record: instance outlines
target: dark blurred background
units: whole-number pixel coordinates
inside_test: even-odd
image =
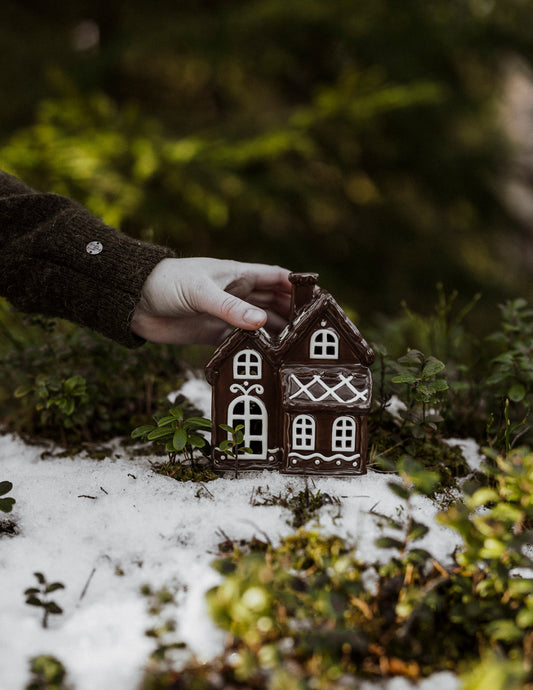
[[[365,324],[379,315],[396,314],[404,298],[412,309],[427,310],[435,303],[438,281],[467,301],[479,290],[483,296],[477,311],[480,326],[498,314],[495,304],[510,296],[532,298],[533,230],[533,3],[529,0],[272,0],[174,2],[129,0],[49,2],[1,0],[0,13],[0,166],[37,188],[69,195],[111,224],[132,235],[173,246],[182,256],[202,255],[281,264],[294,270],[314,270],[352,316]]]

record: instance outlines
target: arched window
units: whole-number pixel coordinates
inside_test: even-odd
[[[356,427],[356,421],[351,417],[344,416],[346,417],[340,417],[335,420],[332,431],[332,451],[355,451]]]
[[[310,345],[310,358],[333,359],[338,359],[338,337],[334,330],[326,329],[322,329],[314,332],[311,338]]]
[[[253,350],[247,349],[236,354],[233,363],[233,373],[235,379],[261,379],[262,375],[262,362],[259,354]]]
[[[267,435],[268,421],[266,409],[263,403],[260,399],[250,396],[240,396],[231,403],[228,410],[228,424],[234,428],[241,424],[243,425],[244,446],[251,448],[254,457],[265,460],[267,452]]]
[[[299,415],[293,420],[292,431],[292,441],[294,449],[315,450],[315,422],[314,418],[308,415]]]

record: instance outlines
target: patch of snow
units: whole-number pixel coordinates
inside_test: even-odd
[[[201,410],[204,416],[211,418],[211,388],[203,378],[192,377],[188,379],[178,391],[169,396],[169,400],[173,403],[178,394],[184,395],[190,402]]]
[[[390,399],[386,405],[386,411],[390,413],[395,419],[401,419],[400,415],[400,411],[408,409],[404,402],[400,400],[397,396],[393,395]]]
[[[459,447],[468,465],[472,471],[480,470],[485,458],[481,452],[478,443],[473,439],[464,439],[450,438],[443,441],[451,447],[455,446]]]
[[[296,493],[305,488],[305,479],[266,471],[243,473],[236,481],[230,473],[206,485],[209,493],[196,483],[181,483],[153,472],[149,458],[129,458],[117,443],[106,460],[96,461],[83,454],[70,458],[41,459],[42,447],[27,445],[15,436],[0,436],[0,479],[14,483],[10,495],[17,500],[11,518],[16,520],[21,534],[0,539],[0,688],[22,690],[29,679],[28,661],[39,654],[54,654],[63,663],[76,690],[100,688],[131,690],[139,684],[146,661],[156,642],[144,634],[156,622],[148,615],[148,602],[139,589],[148,583],[154,591],[165,586],[179,592],[174,612],[179,626],[176,635],[204,660],[222,652],[225,635],[213,625],[206,610],[205,592],[220,581],[220,576],[209,566],[225,534],[234,539],[270,539],[274,544],[294,530],[287,524],[289,513],[278,506],[254,506],[251,498],[260,486],[263,493],[284,494],[291,488]],[[319,477],[307,480],[310,488],[340,499],[320,511],[320,529],[326,534],[338,534],[356,544],[359,557],[368,562],[389,560],[392,551],[376,548],[374,541],[382,533],[372,512],[395,517],[405,515],[405,503],[388,489],[387,482],[399,480],[391,475],[370,472],[364,476],[350,479]],[[411,503],[415,518],[431,527],[428,535],[418,543],[444,564],[458,542],[453,532],[433,522],[437,507],[428,499],[418,495]],[[63,615],[50,617],[49,630],[42,629],[40,608],[25,605],[24,589],[35,585],[34,571],[43,572],[49,582],[60,581],[67,587],[50,596],[64,609]],[[191,379],[180,390],[209,417],[211,392],[203,379]],[[437,674],[417,688],[455,690],[457,683],[453,674]],[[367,684],[368,689],[402,690],[412,687],[395,678],[385,685]]]

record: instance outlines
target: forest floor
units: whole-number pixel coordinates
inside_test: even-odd
[[[135,455],[117,439],[104,460],[95,460],[84,453],[64,458],[57,449],[28,444],[11,435],[0,436],[0,479],[14,483],[10,495],[17,500],[12,513],[0,517],[0,523],[14,525],[15,535],[0,535],[0,689],[23,690],[30,679],[29,660],[41,654],[55,655],[66,668],[68,681],[75,690],[133,690],[138,687],[157,641],[145,634],[154,624],[147,596],[140,591],[148,584],[153,592],[165,587],[175,595],[170,611],[177,622],[174,640],[186,643],[188,651],[203,660],[223,652],[225,636],[211,621],[204,600],[205,592],[222,578],[210,566],[225,538],[250,540],[253,536],[276,543],[292,531],[289,511],[277,505],[256,506],[253,495],[297,493],[305,487],[305,479],[266,472],[245,472],[236,480],[231,473],[208,483],[179,482],[154,471],[155,457]],[[377,548],[373,542],[383,531],[372,512],[393,516],[403,511],[402,501],[386,487],[391,476],[370,472],[354,479],[314,478],[309,485],[332,499],[306,527],[351,539],[364,561],[387,560],[391,551]],[[421,544],[442,563],[449,563],[458,537],[432,519],[440,507],[426,497],[416,496],[413,502],[414,517],[431,528]],[[49,616],[48,628],[42,627],[44,608],[25,604],[25,589],[38,586],[34,573],[41,572],[49,583],[60,582],[65,586],[47,595],[64,613]],[[182,392],[208,415],[209,390],[204,380],[187,381]],[[439,673],[425,680],[417,687],[435,690],[456,690],[459,682],[452,673]],[[472,467],[478,467],[480,460],[477,445],[470,441],[458,442]],[[399,677],[381,684],[362,682],[361,687],[403,690],[411,685]]]

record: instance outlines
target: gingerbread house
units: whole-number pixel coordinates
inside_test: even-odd
[[[212,461],[215,469],[233,469],[236,461],[219,447],[229,435],[219,425],[243,425],[244,443],[252,452],[239,456],[239,469],[273,469],[292,474],[356,475],[366,473],[367,419],[372,397],[372,379],[369,367],[375,358],[373,351],[328,291],[317,288],[318,275],[313,273],[293,273],[290,277],[293,287],[290,321],[283,332],[275,337],[262,328],[256,331],[234,330],[206,364],[206,377],[212,388]]]

